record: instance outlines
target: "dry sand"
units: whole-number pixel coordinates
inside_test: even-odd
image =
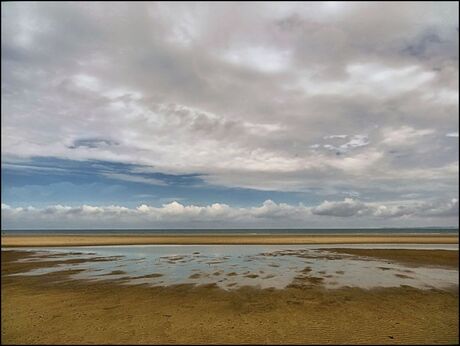
[[[2,235],[1,244],[4,247],[41,246],[76,246],[109,245],[164,244],[346,244],[375,243],[407,243],[430,244],[458,244],[459,239],[458,235],[339,235],[333,235],[328,235],[146,235],[112,235],[108,236],[98,235],[47,235],[35,236],[21,235],[9,236]]]
[[[166,288],[138,286],[122,286],[115,283],[90,283],[83,281],[62,281],[70,273],[57,273],[34,277],[6,276],[13,273],[43,266],[43,263],[18,263],[13,261],[31,255],[20,251],[2,251],[2,344],[26,343],[39,344],[216,344],[409,344],[455,344],[459,342],[458,325],[458,291],[419,290],[408,287],[369,290],[353,289],[326,290],[315,284],[303,286],[299,284],[283,290],[263,290],[252,288],[243,288],[232,291],[225,291],[212,286],[194,287],[184,285]],[[433,258],[438,256],[439,250],[430,250]],[[414,251],[410,258],[418,257]]]

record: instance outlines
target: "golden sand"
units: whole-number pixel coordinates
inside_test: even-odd
[[[124,286],[113,283],[91,283],[83,281],[63,281],[69,273],[55,273],[34,277],[6,276],[10,274],[44,266],[43,262],[31,263],[19,263],[14,260],[27,257],[28,253],[16,251],[2,251],[2,343],[51,344],[217,344],[422,344],[457,344],[459,340],[458,327],[458,291],[419,290],[408,287],[365,290],[353,288],[333,290],[325,290],[319,285],[297,286],[280,290],[263,290],[247,287],[228,292],[212,286],[194,287],[184,285],[169,287]],[[438,256],[438,250],[430,250],[433,258]]]
[[[329,235],[146,235],[112,235],[108,236],[98,235],[64,235],[18,236],[2,236],[1,243],[3,247],[40,246],[80,246],[103,245],[130,245],[153,244],[272,244],[351,244],[374,243],[405,243],[428,244],[458,244],[459,239],[458,235],[339,235],[334,235]]]

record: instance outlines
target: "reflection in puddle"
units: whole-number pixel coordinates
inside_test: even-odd
[[[69,276],[73,279],[82,279],[95,281],[112,280],[119,280],[120,284],[129,285],[146,284],[154,286],[162,286],[176,284],[216,285],[225,289],[232,289],[247,285],[265,288],[304,287],[323,286],[327,288],[338,288],[346,286],[363,288],[409,286],[425,289],[430,288],[449,288],[458,286],[458,270],[426,266],[410,267],[391,261],[330,252],[322,249],[335,247],[330,245],[246,245],[242,246],[230,245],[143,245],[139,246],[110,246],[43,248],[38,251],[32,248],[23,248],[19,250],[34,251],[34,256],[20,261],[24,262],[49,261],[51,267],[35,269],[28,272],[12,275],[41,275],[54,272],[73,270],[80,271]],[[348,245],[341,244],[340,248],[452,249],[458,249],[458,245],[451,246],[445,245],[386,245]],[[55,261],[61,261],[55,266]]]

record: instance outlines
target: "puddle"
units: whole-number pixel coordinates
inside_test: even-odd
[[[434,288],[441,289],[458,286],[458,270],[426,266],[410,267],[387,260],[373,259],[354,255],[331,253],[322,248],[430,249],[458,250],[458,245],[394,244],[347,244],[331,245],[322,245],[149,245],[113,246],[67,247],[31,248],[17,248],[13,250],[33,251],[35,256],[20,260],[24,262],[43,261],[50,262],[50,266],[12,275],[41,275],[54,272],[73,270],[82,270],[70,275],[70,279],[95,281],[120,280],[120,284],[127,285],[147,284],[154,286],[163,286],[181,284],[210,285],[214,284],[224,289],[235,289],[242,286],[251,286],[282,289],[289,285],[323,286],[330,289],[340,288],[345,286],[365,288],[409,286],[424,289]],[[74,263],[62,263],[53,267],[53,261],[85,260]],[[43,255],[52,255],[49,259]]]

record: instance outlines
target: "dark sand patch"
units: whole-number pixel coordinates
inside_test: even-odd
[[[313,270],[309,267],[305,267],[304,269],[299,272],[307,274],[311,272]]]
[[[179,261],[184,259],[186,257],[184,256],[169,256],[165,257],[162,257],[168,259],[170,261]]]
[[[402,269],[403,272],[408,273],[414,273],[414,271],[408,269],[404,269],[403,271]]]
[[[292,282],[286,287],[291,288],[295,288],[299,289],[312,288],[313,286],[317,286],[322,284],[324,280],[322,277],[318,277],[301,275],[300,276],[296,276]]]
[[[204,284],[200,285],[201,288],[210,289],[217,289],[219,288],[217,284],[215,283],[206,283],[208,284]]]
[[[111,261],[120,259],[125,258],[122,256],[109,256],[105,257],[99,257],[87,259],[86,261],[102,262],[107,261]]]
[[[112,271],[108,273],[102,274],[101,275],[101,276],[116,275],[121,275],[126,274],[126,272],[121,270],[114,270],[116,271]]]
[[[150,278],[156,278],[164,276],[164,274],[157,273],[154,273],[150,274],[141,276],[133,277],[133,279],[137,279]]]
[[[412,279],[412,277],[402,274],[399,274],[398,273],[394,274],[396,277],[406,279]]]
[[[459,261],[458,250],[417,250],[409,249],[411,250],[403,249],[348,249],[343,248],[339,249],[327,249],[327,251],[348,254],[362,256],[385,259],[391,260],[397,262],[413,265],[419,265],[438,266],[458,268],[459,266]]]
[[[35,253],[30,251],[2,251],[2,257],[8,258],[10,264],[6,267],[2,268],[2,276],[5,276],[18,273],[22,273],[30,271],[35,269],[46,268],[52,268],[57,267],[61,265],[78,264],[97,261],[103,261],[107,260],[106,257],[83,259],[67,259],[65,254],[61,254],[62,260],[58,260],[48,261],[45,259],[49,258],[49,255],[40,254],[41,261],[37,261],[35,260],[37,257]],[[18,261],[24,259],[35,259],[32,261]]]
[[[256,278],[260,276],[257,274],[247,274],[249,275],[245,275],[245,277],[252,278]]]
[[[379,269],[384,271],[391,270],[394,268],[384,267],[379,267],[381,266],[377,267]]]

